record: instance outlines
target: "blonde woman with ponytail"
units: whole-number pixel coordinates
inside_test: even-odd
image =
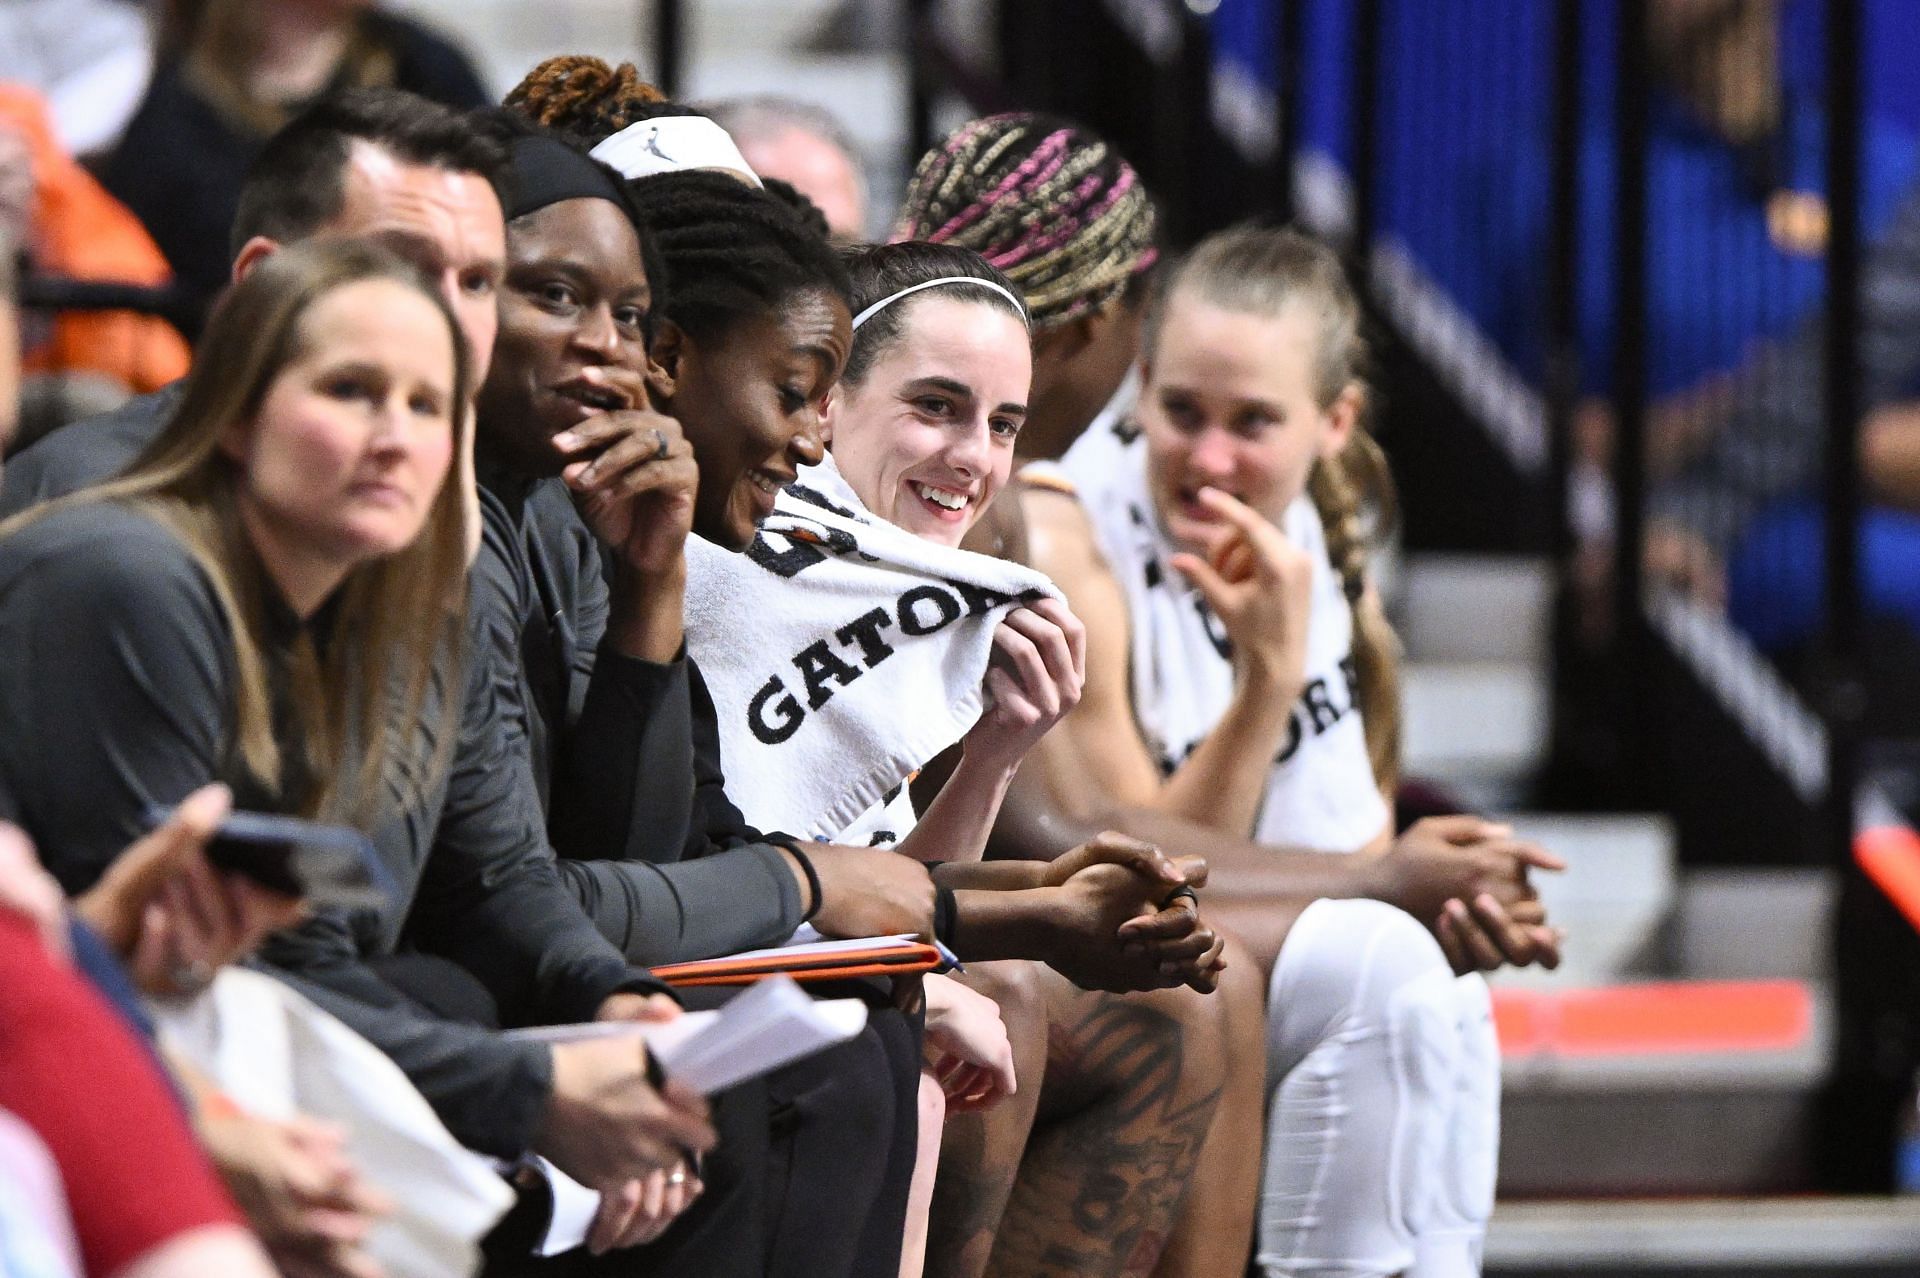
[[[1083,437],[1058,466],[1029,466],[1028,485],[1070,493],[1074,503],[1028,504],[1034,562],[1060,585],[1090,636],[1083,700],[1036,752],[1053,799],[1070,812],[1146,808],[1268,847],[1378,856],[1391,845],[1399,731],[1398,648],[1366,573],[1371,531],[1393,515],[1385,459],[1366,431],[1358,306],[1332,253],[1293,232],[1242,227],[1210,238],[1170,272],[1146,321],[1142,393],[1131,422]],[[1500,1076],[1486,984],[1477,973],[1461,977],[1424,921],[1375,899],[1318,899],[1303,908],[1213,896],[1210,901],[1272,964],[1266,1037],[1270,1099],[1257,1257],[1265,1274],[1456,1278],[1476,1273],[1492,1193]]]

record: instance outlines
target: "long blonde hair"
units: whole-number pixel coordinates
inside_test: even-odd
[[[1337,257],[1326,247],[1292,230],[1243,225],[1209,237],[1178,263],[1163,282],[1146,321],[1145,349],[1151,357],[1170,298],[1184,294],[1227,310],[1272,316],[1291,306],[1302,308],[1312,321],[1317,341],[1313,391],[1317,403],[1326,411],[1350,388],[1366,399],[1359,306]],[[1359,702],[1374,774],[1384,788],[1398,783],[1401,730],[1400,647],[1366,574],[1375,540],[1390,528],[1398,512],[1395,490],[1383,451],[1365,428],[1364,413],[1339,454],[1315,461],[1306,490],[1325,527],[1329,557],[1352,607]]]
[[[471,362],[466,343],[444,299],[416,268],[376,245],[346,239],[291,245],[261,262],[223,298],[207,326],[179,404],[161,431],[122,476],[0,522],[0,537],[57,509],[86,502],[117,501],[143,511],[174,533],[205,572],[231,629],[236,682],[234,725],[238,762],[252,778],[296,810],[371,827],[391,811],[383,797],[402,810],[420,800],[448,758],[459,701],[466,600],[467,514],[451,467],[419,536],[402,551],[355,566],[338,591],[324,653],[305,632],[294,643],[286,679],[298,759],[289,759],[275,731],[273,698],[265,655],[270,584],[240,521],[235,492],[240,469],[221,447],[222,438],[257,414],[272,383],[306,348],[304,321],[316,304],[342,287],[372,279],[399,282],[429,300],[446,323],[454,354],[455,455],[471,429]],[[430,687],[441,682],[438,730],[423,731]]]

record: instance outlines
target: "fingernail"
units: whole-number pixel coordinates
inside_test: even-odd
[[[570,448],[579,444],[581,438],[571,431],[563,431],[552,437],[554,443],[563,448]]]

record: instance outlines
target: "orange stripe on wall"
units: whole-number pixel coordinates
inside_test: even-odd
[[[1812,996],[1804,984],[1792,981],[1651,983],[1566,991],[1495,990],[1495,1014],[1504,1056],[1513,1057],[1542,1054],[1581,1056],[1783,1051],[1801,1045],[1812,1028]]]

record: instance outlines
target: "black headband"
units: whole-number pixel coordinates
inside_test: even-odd
[[[613,203],[630,217],[634,215],[617,176],[610,170],[577,149],[554,137],[534,135],[514,138],[510,144],[514,196],[506,213],[510,221],[557,203],[574,199],[602,199]]]

